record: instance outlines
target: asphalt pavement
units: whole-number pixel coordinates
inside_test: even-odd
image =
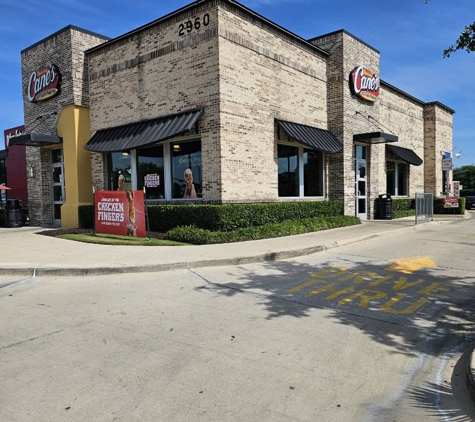
[[[386,236],[395,231],[404,230],[417,230],[428,224],[433,225],[464,218],[470,218],[471,214],[466,212],[464,216],[435,216],[433,221],[416,224],[414,217],[391,220],[374,220],[364,221],[359,225],[279,238],[224,244],[192,246],[114,246],[90,244],[40,235],[37,233],[49,229],[44,227],[27,226],[16,228],[8,228],[0,227],[0,276],[6,277],[75,276],[167,271],[214,266],[237,265],[281,260],[315,253],[380,236]],[[468,382],[467,386],[475,398],[475,355],[472,350],[467,355],[466,373]],[[8,286],[10,282],[2,283],[0,279],[0,288]]]

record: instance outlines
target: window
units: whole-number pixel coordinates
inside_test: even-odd
[[[132,181],[136,175],[137,189],[141,190],[146,186],[146,198],[154,200],[169,199],[202,199],[202,167],[201,140],[174,142],[169,141],[149,147],[136,150],[131,153],[121,152],[112,153],[108,155],[109,190],[126,189],[132,189]],[[136,161],[132,162],[132,157],[136,157]]]
[[[202,176],[201,153],[201,141],[188,142],[172,143],[170,146],[171,156],[172,190],[172,198],[189,198],[191,199],[202,198]]]
[[[131,161],[130,154],[126,152],[115,152],[108,155],[109,190],[128,190],[132,189],[131,176]]]
[[[394,161],[386,161],[387,181],[387,192],[393,196],[408,196],[408,164],[406,163]]]
[[[146,195],[147,199],[165,199],[165,182],[164,173],[165,175],[164,165],[165,161],[163,144],[155,147],[141,149],[137,151],[137,171],[138,175],[137,184],[137,189],[142,190],[145,184],[146,186]]]
[[[310,197],[323,196],[324,192],[324,188],[323,153],[318,151],[305,148],[279,144],[277,145],[278,153],[278,191],[279,197]]]
[[[358,145],[356,145],[355,148],[355,155],[356,159],[366,159],[366,154],[367,150],[366,146]]]

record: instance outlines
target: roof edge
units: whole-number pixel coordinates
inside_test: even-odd
[[[93,32],[74,25],[69,25],[65,27],[46,37],[37,42],[22,50],[21,49],[21,54],[43,43],[48,40],[57,36],[60,34],[69,30],[74,30],[87,34],[103,39],[106,41],[110,40],[111,38],[98,33]]]
[[[308,40],[308,42],[310,42],[326,37],[340,33],[345,34],[351,37],[366,46],[374,51],[380,55],[380,51],[358,37],[357,37],[351,33],[344,29],[340,29],[340,30],[333,31],[329,33],[324,34],[320,36],[315,37]]]
[[[107,43],[96,46],[86,50],[86,54],[91,53],[111,44],[115,43],[158,24],[174,17],[204,3],[212,2],[217,0],[199,0],[167,14],[157,19],[109,40]],[[319,52],[321,54],[325,56],[329,56],[329,52],[326,51],[294,33],[273,22],[236,1],[232,0],[218,0],[219,2],[226,3],[235,7],[276,29],[282,32],[304,44],[308,47]]]
[[[455,110],[454,110],[440,102],[439,101],[425,102],[392,85],[387,82],[380,79],[380,84],[385,86],[409,98],[423,106],[434,105],[440,106],[440,107],[445,109],[453,114],[455,113]]]

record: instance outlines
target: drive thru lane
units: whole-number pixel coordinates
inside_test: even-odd
[[[213,269],[199,270],[200,276],[223,292],[241,291],[259,295],[270,319],[282,316],[280,301],[284,300],[301,305],[299,315],[304,315],[311,307],[333,311],[326,317],[337,323],[356,327],[365,334],[368,342],[376,342],[389,347],[394,355],[394,362],[390,357],[386,362],[388,375],[399,381],[382,393],[378,403],[369,407],[369,420],[424,420],[431,420],[435,408],[440,416],[465,415],[463,407],[468,406],[470,413],[473,409],[472,403],[453,394],[457,387],[449,381],[454,377],[453,369],[465,349],[475,343],[473,318],[475,290],[475,278],[470,257],[475,256],[475,247],[470,240],[470,233],[473,229],[473,219],[440,226],[427,226],[420,231],[397,233],[306,257],[259,266],[229,267],[225,273],[216,274]],[[393,372],[391,367],[401,355],[413,362],[405,374],[397,374],[396,365]],[[340,338],[334,359],[339,359],[339,352],[353,347]],[[388,357],[373,355],[366,358],[376,366]],[[422,401],[430,398],[436,402],[432,407]],[[417,396],[416,391],[427,393]],[[405,419],[398,419],[404,413]]]

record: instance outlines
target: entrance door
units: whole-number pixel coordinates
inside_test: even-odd
[[[357,145],[356,148],[356,163],[355,167],[356,171],[355,185],[356,193],[355,191],[356,203],[356,216],[363,220],[367,220],[367,170],[366,151],[366,147]]]
[[[64,170],[62,152],[62,148],[58,148],[51,151],[51,163],[52,179],[53,219],[53,227],[61,227],[61,207],[65,200]]]

